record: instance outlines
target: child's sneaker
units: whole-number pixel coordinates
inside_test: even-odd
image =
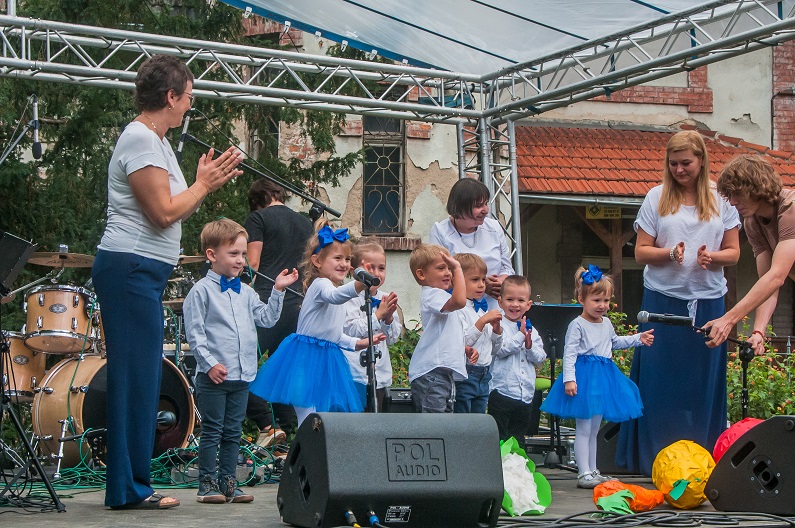
[[[260,431],[256,444],[260,447],[267,448],[275,444],[283,443],[286,439],[286,434],[283,430],[276,428],[271,428],[265,431]]]
[[[229,475],[222,478],[222,486],[226,501],[229,501],[233,503],[251,503],[254,499],[253,495],[245,493],[237,487],[236,478],[233,476]]]
[[[594,477],[592,473],[586,473],[578,476],[577,483],[577,488],[592,489],[602,482]]]
[[[592,474],[593,478],[599,481],[599,483],[600,483],[617,480],[615,477],[608,476],[604,475],[601,474],[599,470],[596,470],[592,472]]]
[[[217,481],[210,476],[206,476],[200,481],[197,496],[197,502],[206,503],[218,504],[226,502],[226,498],[223,493],[220,492]]]

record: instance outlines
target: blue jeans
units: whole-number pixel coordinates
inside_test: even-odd
[[[490,371],[490,366],[479,366],[466,364],[468,379],[456,382],[456,397],[454,407],[454,413],[485,413],[489,397],[489,385],[492,378]]]
[[[107,354],[107,427],[106,482],[105,505],[113,507],[141,502],[154,493],[150,483],[150,465],[155,441],[156,421],[160,396],[163,346],[163,321],[162,296],[173,266],[156,260],[129,253],[99,250],[93,264],[92,277],[96,294],[101,307]]]
[[[242,431],[242,426],[248,399],[248,381],[225,381],[216,385],[204,372],[196,374],[196,404],[202,418],[202,429],[199,443],[198,458],[200,482],[208,475],[214,479],[230,475],[235,477]],[[216,458],[218,462],[218,471],[216,475]]]

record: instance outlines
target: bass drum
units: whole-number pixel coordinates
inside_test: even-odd
[[[39,442],[40,449],[46,455],[58,455],[61,424],[58,420],[65,420],[71,413],[74,431],[68,429],[65,435],[81,435],[88,430],[106,428],[106,407],[107,385],[106,358],[96,355],[86,355],[81,359],[77,357],[65,359],[54,366],[44,380],[42,391],[35,395],[32,408],[33,428],[35,435],[41,438],[52,437]],[[153,458],[160,456],[170,448],[186,447],[193,431],[195,423],[194,401],[186,379],[170,361],[163,360],[163,372],[158,409],[170,419],[157,427],[153,452]],[[63,467],[76,466],[81,460],[90,461],[91,453],[87,441],[80,444],[76,441],[64,443]],[[152,420],[156,421],[157,417],[153,415]]]

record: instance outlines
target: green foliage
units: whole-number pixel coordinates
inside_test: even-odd
[[[411,357],[421,335],[421,329],[420,322],[416,320],[410,320],[412,328],[407,324],[400,339],[388,347],[393,370],[393,386],[400,387],[409,387],[408,372],[408,368]]]

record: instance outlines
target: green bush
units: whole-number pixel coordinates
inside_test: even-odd
[[[393,386],[398,387],[409,387],[408,372],[408,368],[411,356],[419,340],[421,333],[421,327],[419,321],[413,319],[407,322],[404,332],[400,339],[396,342],[388,347],[393,370]]]

